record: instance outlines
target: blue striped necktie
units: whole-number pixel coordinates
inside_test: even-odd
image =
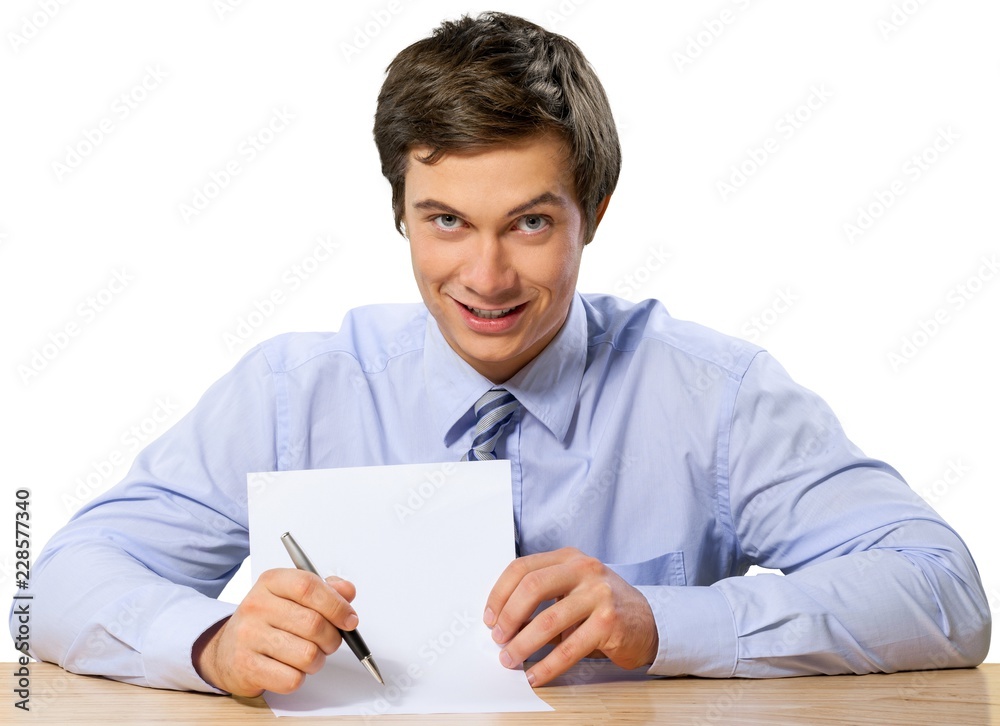
[[[504,428],[510,421],[519,404],[514,395],[502,388],[488,390],[476,403],[474,408],[477,419],[472,447],[463,457],[462,461],[480,461],[496,459],[494,451],[497,442]]]

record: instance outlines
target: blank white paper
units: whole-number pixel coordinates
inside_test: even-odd
[[[387,684],[378,685],[345,644],[328,659],[322,671],[307,678],[300,690],[286,695],[265,692],[265,700],[277,716],[362,715],[428,713],[473,713],[552,710],[529,686],[522,670],[508,670],[497,661],[500,650],[481,619],[486,599],[498,576],[515,556],[509,461],[483,461],[258,473],[248,474],[251,564],[253,581],[265,570],[293,566],[279,538],[289,530],[322,576],[339,575],[357,586],[356,608],[360,630]]]

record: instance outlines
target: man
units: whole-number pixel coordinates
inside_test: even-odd
[[[448,23],[395,57],[379,97],[374,131],[399,230],[405,232],[423,305],[375,306],[351,311],[336,334],[287,334],[261,344],[209,390],[191,413],[139,456],[125,481],[84,508],[51,540],[33,572],[33,654],[75,670],[147,685],[246,694],[293,691],[341,644],[338,631],[357,627],[352,583],[284,568],[265,572],[237,607],[213,600],[248,553],[245,474],[258,471],[500,458],[510,458],[518,557],[501,575],[484,605],[484,624],[491,629],[505,667],[516,667],[551,642],[555,648],[526,671],[537,687],[596,651],[624,668],[647,667],[651,673],[755,677],[968,666],[982,662],[989,645],[990,614],[974,563],[962,541],[886,464],[867,458],[849,442],[823,400],[794,383],[765,350],[669,317],[661,305],[574,292],[584,246],[594,237],[617,183],[620,155],[613,119],[600,82],[573,43],[520,19],[495,13]],[[786,576],[739,577],[753,564],[783,570]]]

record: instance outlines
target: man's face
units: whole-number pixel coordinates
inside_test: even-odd
[[[553,136],[539,136],[511,144],[465,153],[449,153],[430,166],[413,157],[427,153],[426,147],[413,150],[405,177],[404,219],[416,281],[423,299],[451,347],[476,370],[496,384],[508,379],[543,350],[564,324],[575,289],[583,247],[584,220],[567,167],[563,144]]]

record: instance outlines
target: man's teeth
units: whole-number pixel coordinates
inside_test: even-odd
[[[498,310],[487,310],[475,308],[470,306],[465,306],[478,317],[482,318],[493,319],[505,316],[517,308],[515,307]]]

